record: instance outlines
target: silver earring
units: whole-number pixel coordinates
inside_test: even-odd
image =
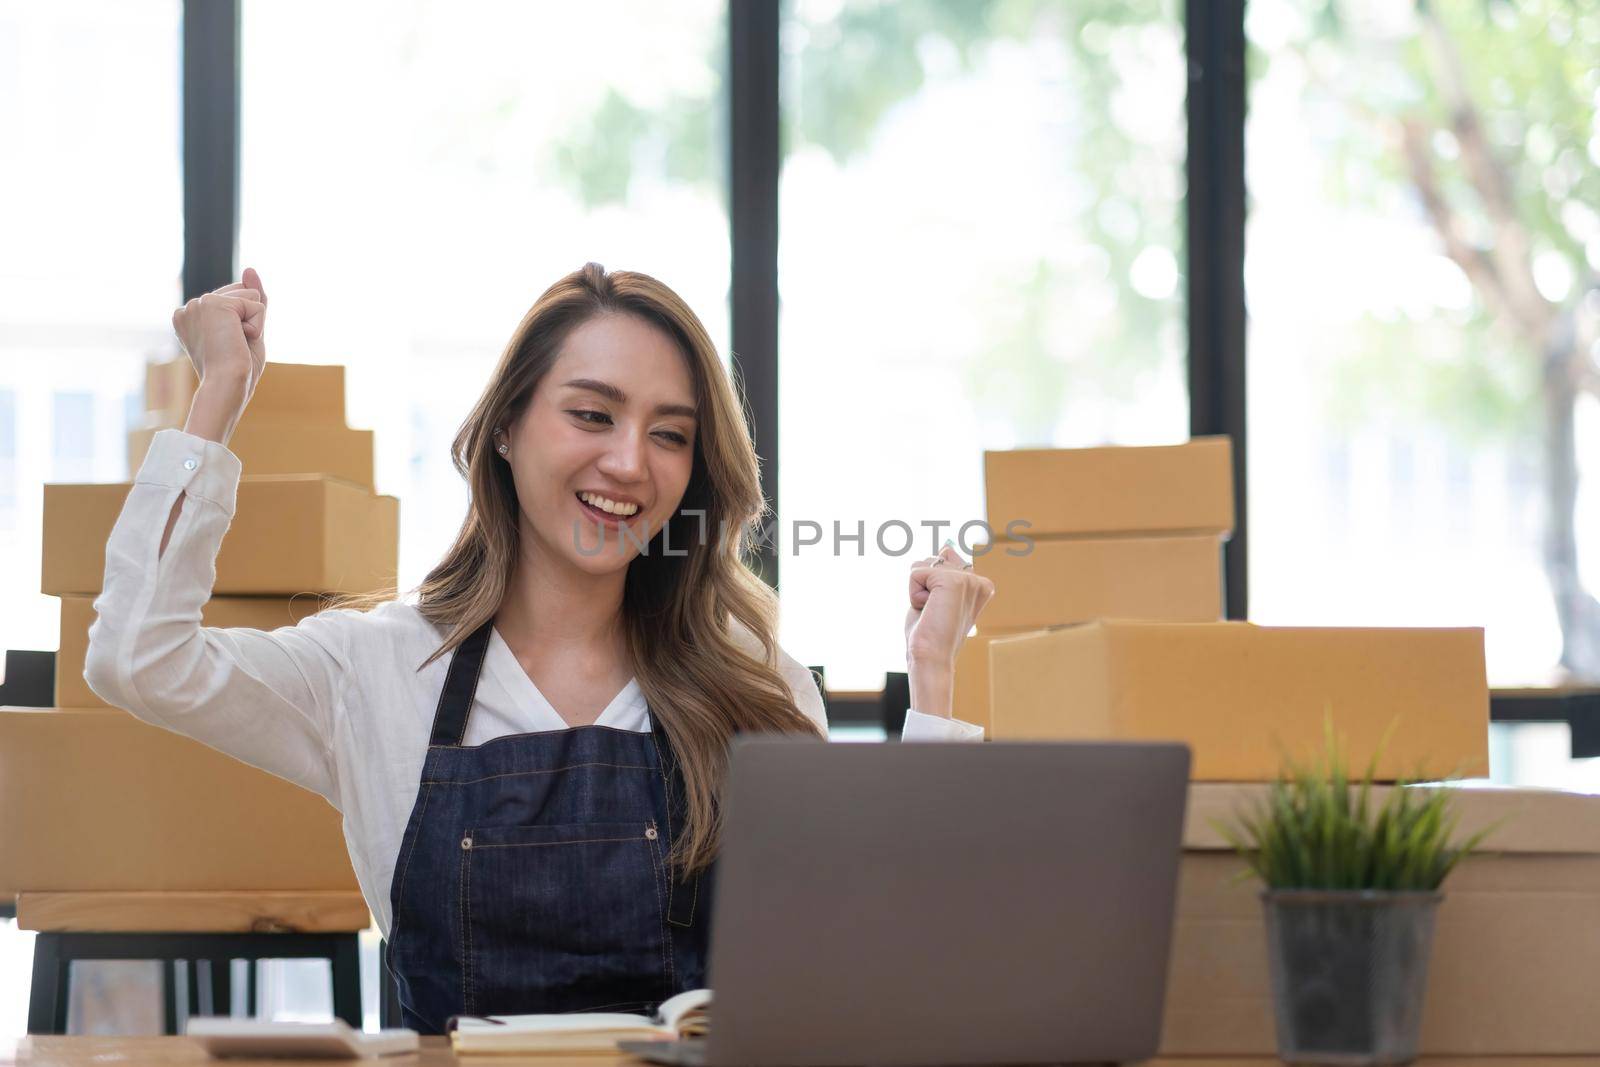
[[[496,448],[500,455],[505,456],[509,455],[509,446],[502,443]]]

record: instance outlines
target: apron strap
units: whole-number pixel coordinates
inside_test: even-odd
[[[687,821],[687,805],[676,754],[664,729],[655,715],[650,713],[651,729],[655,739],[671,824],[669,847],[675,847],[678,837]],[[698,871],[686,879],[679,879],[674,866],[668,889],[668,922],[673,926],[688,927],[693,925],[700,880]]]
[[[453,653],[434,719],[430,747],[459,747],[463,743],[468,718],[493,626],[492,617],[462,641]]]

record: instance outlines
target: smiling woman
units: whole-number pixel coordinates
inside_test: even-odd
[[[776,644],[776,596],[744,562],[763,510],[757,459],[732,381],[699,319],[671,289],[647,275],[588,264],[547,288],[523,317],[453,443],[452,458],[470,488],[470,505],[454,544],[408,599],[351,600],[274,631],[197,626],[236,501],[241,463],[224,445],[263,375],[273,373],[263,348],[269,293],[258,271],[178,309],[173,324],[202,377],[185,429],[157,433],[106,548],[107,571],[87,654],[86,680],[106,700],[320,793],[341,811],[355,873],[386,937],[407,1026],[436,1033],[451,1015],[646,1008],[675,993],[704,985],[711,881],[719,834],[718,800],[732,739],[743,732],[825,736],[824,702],[810,673]],[[957,563],[953,551],[911,569],[904,634],[918,712],[908,713],[906,738],[970,738],[982,732],[948,718],[954,655],[993,587]],[[587,552],[611,530],[616,545]]]

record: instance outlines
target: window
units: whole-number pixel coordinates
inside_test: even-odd
[[[0,649],[55,649],[59,632],[59,600],[39,593],[42,540],[42,483],[53,480],[118,480],[126,478],[123,397],[140,388],[144,358],[170,350],[170,314],[180,301],[182,241],[179,103],[180,2],[174,0],[129,4],[108,0],[55,4],[0,0],[0,137],[7,159],[0,171],[0,431],[0,601]],[[32,935],[0,921],[0,1038],[25,1034]]]
[[[17,469],[17,428],[15,391],[7,389],[0,389],[0,534],[9,533],[14,525],[14,514],[18,500]]]
[[[9,165],[0,169],[0,361],[0,392],[9,397],[0,424],[0,487],[0,594],[8,609],[0,619],[0,648],[55,649],[60,605],[39,593],[42,483],[50,480],[126,480],[124,396],[140,388],[144,359],[175,350],[169,319],[179,301],[183,227],[179,144],[180,12],[178,0],[130,5],[100,0],[61,5],[0,1],[0,132]]]
[[[1600,63],[1600,13],[1530,1],[1401,6],[1371,1],[1252,0],[1246,9],[1252,73],[1246,155],[1252,204],[1246,243],[1250,336],[1251,617],[1269,623],[1486,626],[1490,681],[1506,687],[1600,674],[1600,271]]]
[[[82,392],[64,392],[55,394],[53,406],[53,435],[51,480],[58,482],[83,482],[92,480],[94,452],[94,395]]]
[[[723,173],[726,31],[720,2],[626,6],[626,18],[612,5],[311,3],[304,0],[254,0],[243,5],[241,265],[257,267],[271,299],[270,359],[347,365],[349,423],[376,431],[378,489],[402,497],[400,587],[416,585],[452,542],[467,505],[466,489],[450,464],[449,446],[520,319],[545,287],[589,261],[651,273],[679,292],[701,317],[721,350],[727,352],[729,247]]]
[[[872,689],[903,662],[903,607],[908,565],[937,548],[929,522],[947,522],[938,539],[983,516],[981,450],[1026,446],[1171,443],[1188,435],[1181,257],[1185,70],[1181,16],[1176,2],[1118,4],[921,2],[862,4],[800,0],[782,23],[782,104],[787,141],[781,181],[780,554],[784,645],[807,662],[826,665],[830,687]],[[796,523],[816,523],[822,542],[802,547],[792,535]],[[834,550],[834,522],[843,536],[865,535]]]

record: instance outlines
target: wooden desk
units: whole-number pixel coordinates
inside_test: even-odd
[[[20,1067],[165,1067],[216,1063],[228,1067],[284,1067],[319,1064],[329,1067],[407,1067],[456,1067],[457,1061],[444,1037],[424,1037],[421,1053],[363,1061],[339,1060],[210,1060],[196,1044],[182,1037],[75,1037],[45,1036],[25,1038],[15,1042],[0,1042],[0,1063]],[[585,1056],[568,1058],[495,1056],[473,1057],[462,1062],[487,1067],[634,1067],[643,1062],[620,1054],[615,1057]],[[1476,1058],[1472,1059],[1421,1059],[1416,1067],[1600,1067],[1600,1058],[1580,1057]],[[1274,1067],[1276,1059],[1171,1059],[1150,1061],[1145,1067]]]

